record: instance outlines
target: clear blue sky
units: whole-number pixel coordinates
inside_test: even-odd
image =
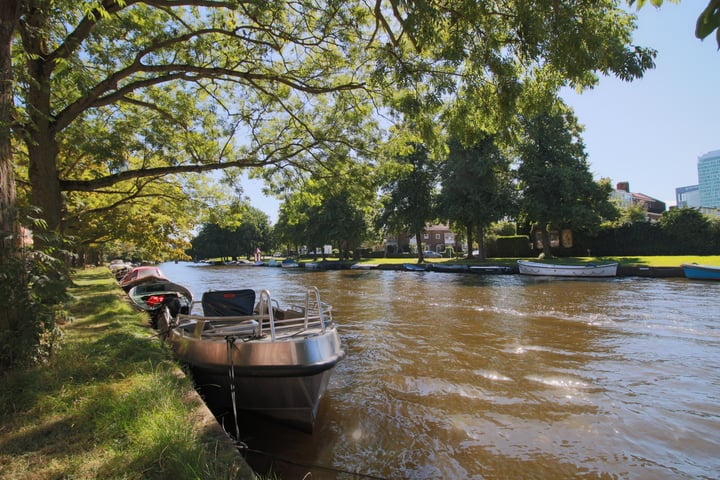
[[[573,109],[585,129],[583,137],[592,171],[596,179],[607,177],[615,184],[622,181],[629,182],[631,191],[645,194],[665,202],[670,206],[675,204],[675,188],[697,184],[697,160],[700,155],[720,148],[720,56],[714,34],[702,41],[694,37],[695,23],[707,0],[684,0],[678,5],[667,2],[659,9],[648,5],[637,11],[638,21],[633,43],[657,50],[656,67],[639,80],[624,82],[611,77],[602,77],[598,86],[579,95],[572,91],[564,91],[562,96]],[[246,181],[243,186],[253,205],[269,214],[272,223],[276,222],[279,202],[262,196],[260,182]]]
[[[678,5],[666,2],[658,9],[648,5],[637,11],[638,21],[633,43],[657,50],[656,68],[646,73],[643,78],[629,83],[604,76],[596,88],[578,95],[566,91],[563,96],[586,128],[583,138],[595,178],[608,177],[615,183],[628,180],[632,192],[642,193],[666,202],[669,206],[675,204],[675,187],[697,185],[697,160],[700,155],[720,148],[720,56],[714,34],[702,41],[694,36],[695,22],[708,0],[684,0]]]

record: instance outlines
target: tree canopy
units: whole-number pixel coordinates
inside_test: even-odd
[[[429,157],[427,149],[421,144],[408,145],[406,151],[397,153],[390,163],[386,164],[382,189],[383,194],[381,198],[382,208],[376,224],[388,233],[397,234],[408,232],[415,236],[418,253],[418,262],[423,261],[421,235],[426,226],[434,217],[433,201],[437,179],[437,165],[433,163]]]
[[[12,0],[4,3],[3,25],[12,41],[12,57],[7,50],[1,60],[12,69],[9,98],[18,101],[9,112],[18,155],[27,158],[31,203],[42,208],[50,228],[63,227],[66,192],[94,192],[128,180],[230,167],[308,166],[336,145],[361,144],[366,140],[361,112],[368,112],[366,97],[372,93],[377,104],[405,113],[435,110],[449,93],[462,83],[470,100],[479,86],[492,85],[509,106],[524,76],[550,71],[555,84],[592,85],[595,72],[614,73],[627,80],[638,76],[652,64],[652,52],[629,43],[634,21],[610,0],[581,5],[567,1],[497,2],[491,5],[468,0],[448,2],[314,2],[286,1],[269,3],[202,0],[167,1],[99,0],[89,2]]]
[[[483,242],[483,231],[493,223],[512,213],[512,198],[514,187],[511,180],[509,159],[500,150],[491,135],[484,135],[469,146],[464,146],[456,137],[449,140],[449,154],[442,166],[440,174],[442,189],[439,195],[438,204],[440,217],[448,219],[457,226],[464,227],[467,237],[469,257],[472,257],[472,243],[474,230],[478,232],[478,241],[481,259],[484,259]]]
[[[521,119],[525,134],[518,149],[519,165],[517,172],[519,182],[521,215],[528,221],[536,225],[542,235],[543,251],[546,256],[551,256],[549,239],[547,233],[549,226],[592,232],[598,228],[603,218],[615,218],[618,212],[608,199],[611,188],[609,182],[595,182],[590,171],[583,145],[579,137],[578,125],[573,115],[558,103],[550,110],[526,116]]]

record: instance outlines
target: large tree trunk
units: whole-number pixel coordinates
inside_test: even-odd
[[[31,201],[33,205],[42,209],[42,217],[46,220],[48,231],[59,231],[63,203],[57,166],[58,149],[54,120],[51,107],[50,81],[53,65],[45,60],[48,53],[47,29],[44,25],[47,21],[47,12],[43,9],[35,9],[28,16],[26,34],[23,38],[27,52],[32,54],[28,60],[28,69],[32,78],[28,91],[29,112],[31,123],[29,127],[29,139],[27,143],[29,159],[29,178],[31,186]]]
[[[472,243],[473,239],[472,232],[472,227],[471,223],[466,225],[467,245],[468,259],[469,259],[473,258],[473,254]]]
[[[50,138],[49,133],[40,133],[32,136],[35,145],[28,145],[29,157],[29,176],[31,187],[31,203],[42,210],[42,217],[47,223],[48,231],[59,231],[61,222],[61,214],[63,204],[57,167],[58,147],[54,137]]]
[[[15,29],[20,16],[23,4],[23,0],[1,0],[0,5],[0,268],[6,271],[6,267],[13,257],[19,253],[15,239],[19,229],[17,217],[15,179],[13,168],[13,160],[11,144],[11,135],[13,116],[13,78],[11,45]],[[5,298],[7,304],[0,315],[0,331],[12,330],[18,319],[13,299]],[[20,279],[7,279],[18,283]],[[2,290],[7,293],[7,288]]]
[[[13,78],[11,45],[13,36],[21,10],[21,0],[1,0],[0,5],[0,232],[17,233],[16,210],[16,195],[11,144],[11,126],[13,118]],[[0,247],[3,253],[14,247],[12,240],[8,241],[8,236],[3,233]]]
[[[486,259],[486,255],[484,247],[484,231],[485,231],[484,227],[478,227],[477,235],[478,239],[478,253],[479,251],[478,257],[481,261],[485,261]]]
[[[545,258],[551,258],[553,257],[551,249],[549,232],[545,224],[541,224],[539,228],[540,230],[543,249],[542,256]]]
[[[417,249],[418,249],[418,263],[422,263],[424,260],[422,244],[421,239],[422,235],[419,231],[415,233]]]

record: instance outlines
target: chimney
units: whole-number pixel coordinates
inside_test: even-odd
[[[630,192],[629,187],[629,182],[625,181],[626,182],[618,182],[616,188],[617,191],[621,191],[629,193]]]

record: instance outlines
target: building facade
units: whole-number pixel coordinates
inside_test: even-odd
[[[619,182],[613,192],[611,192],[611,199],[615,201],[621,209],[631,206],[639,205],[645,210],[647,220],[653,222],[658,220],[666,210],[666,204],[659,200],[644,194],[630,192],[629,182]]]
[[[676,188],[676,204],[678,208],[697,208],[701,207],[699,189],[699,185],[693,185],[691,186],[680,187]]]
[[[720,149],[706,153],[698,158],[698,167],[699,195],[700,206],[708,208],[720,208]]]
[[[439,253],[443,253],[447,247],[452,247],[457,251],[461,251],[463,246],[457,242],[456,235],[450,229],[448,225],[427,225],[421,235],[422,249]],[[409,233],[404,233],[397,236],[386,238],[384,242],[386,253],[410,253],[408,252],[416,253],[418,250],[416,239],[414,235]]]

